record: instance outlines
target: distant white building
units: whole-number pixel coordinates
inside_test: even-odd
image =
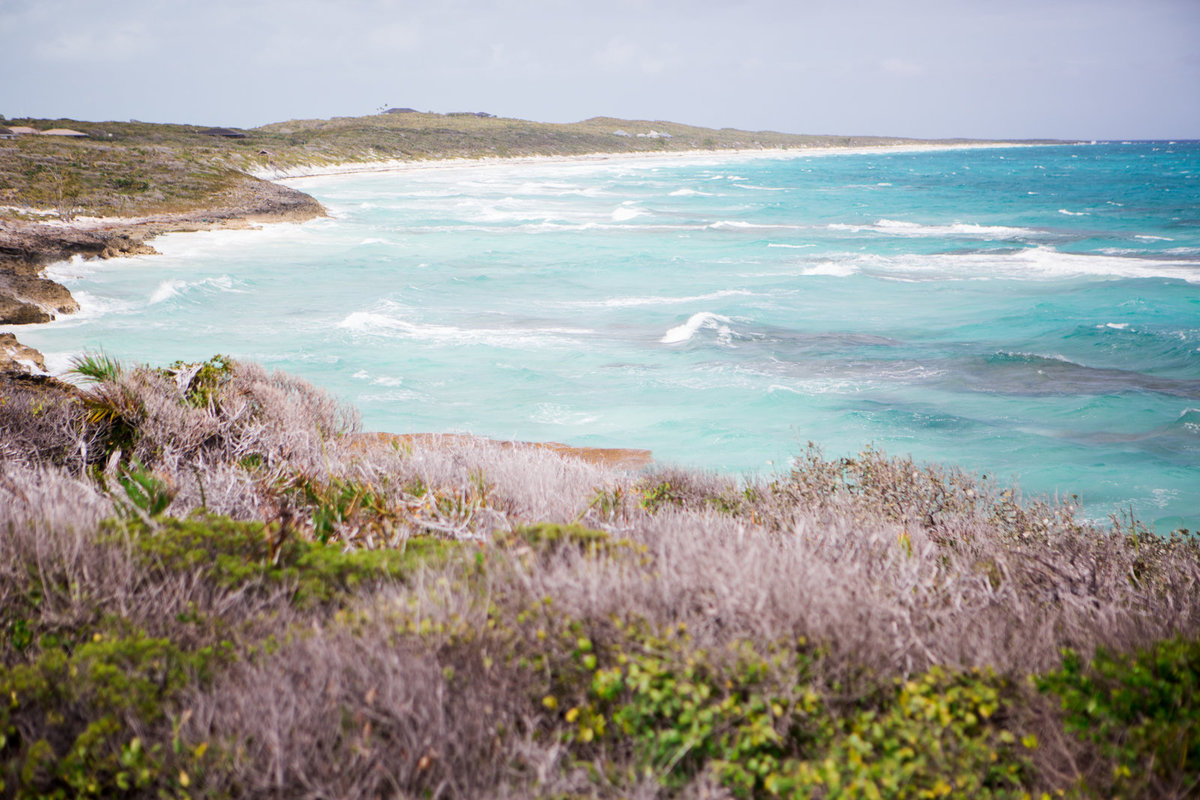
[[[638,138],[663,139],[668,139],[673,137],[669,133],[652,130],[646,133],[640,133],[636,134]]]
[[[72,138],[88,138],[88,134],[71,129],[61,128],[56,128],[42,131],[40,135],[65,137]]]
[[[25,126],[12,126],[10,129],[14,135],[38,135],[42,132],[37,129]]]

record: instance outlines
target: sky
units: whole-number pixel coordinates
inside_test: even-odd
[[[364,115],[395,106],[442,112],[477,111],[550,123],[606,116],[797,133],[923,137],[1115,139],[1200,139],[1200,0],[393,0],[0,0],[0,115],[23,117],[148,121],[248,127],[290,119]]]

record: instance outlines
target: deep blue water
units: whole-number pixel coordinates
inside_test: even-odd
[[[70,353],[98,347],[125,359],[158,363],[226,352],[304,375],[358,406],[369,429],[464,430],[497,437],[650,448],[660,460],[739,473],[768,474],[813,440],[829,454],[850,454],[866,446],[959,465],[1019,483],[1025,494],[1079,494],[1090,517],[1128,511],[1163,530],[1200,525],[1200,144],[1159,142],[755,158],[723,156],[562,164],[510,164],[303,179],[292,183],[326,203],[335,218],[247,233],[181,234],[158,240],[163,256],[65,266],[58,271],[85,305],[82,315],[21,334],[61,364]]]

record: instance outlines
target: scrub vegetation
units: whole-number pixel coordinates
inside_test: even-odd
[[[1163,538],[1126,519],[1101,527],[1076,518],[1072,505],[1030,501],[972,475],[871,452],[829,459],[810,446],[788,472],[751,483],[680,469],[625,473],[547,452],[463,438],[408,443],[359,434],[356,414],[301,380],[223,357],[160,368],[124,365],[97,353],[77,361],[73,384],[12,374],[0,376],[0,777],[8,797],[708,797],[1192,797],[1200,786],[1200,543],[1186,532]]]
[[[10,120],[6,124],[40,129],[69,128],[89,135],[86,139],[27,135],[0,142],[0,203],[6,216],[29,216],[30,209],[55,211],[60,216],[127,216],[193,212],[243,205],[259,188],[249,172],[379,161],[550,155],[821,146],[864,146],[902,143],[909,140],[880,137],[815,136],[700,128],[672,123],[596,118],[573,124],[556,124],[462,114],[406,113],[316,120],[296,120],[240,131],[241,139],[207,135],[208,126],[130,122],[86,122],[74,120]]]

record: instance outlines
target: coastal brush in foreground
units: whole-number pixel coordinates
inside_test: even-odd
[[[750,484],[686,470],[621,471],[532,447],[502,447],[481,439],[365,441],[353,413],[304,381],[224,358],[166,368],[130,367],[93,355],[75,365],[82,387],[7,372],[0,380],[0,607],[5,635],[0,641],[0,775],[12,796],[604,797],[1021,796],[1061,790],[1081,796],[1186,797],[1200,781],[1200,547],[1192,536],[1157,537],[1128,520],[1102,528],[1076,519],[1070,506],[1031,502],[956,471],[870,453],[831,461],[810,448],[787,473]]]

